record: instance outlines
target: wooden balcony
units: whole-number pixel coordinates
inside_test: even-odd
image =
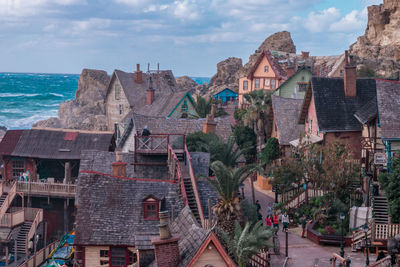
[[[185,135],[181,134],[152,134],[148,136],[135,135],[135,150],[134,148],[135,153],[143,154],[156,155],[166,155],[168,152],[168,147],[169,145],[173,148],[176,153],[184,153]]]
[[[35,182],[17,182],[17,191],[25,194],[26,195],[46,197],[63,198],[75,198],[76,192],[76,184],[49,183]]]

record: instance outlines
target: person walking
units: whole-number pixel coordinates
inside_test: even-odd
[[[272,208],[268,205],[266,206],[267,214],[268,216],[272,216],[273,214]]]
[[[307,220],[305,215],[303,215],[301,219],[302,230],[302,234],[301,236],[302,238],[306,238],[305,235],[305,231],[307,223]]]
[[[272,217],[272,221],[274,229],[276,229],[277,232],[279,229],[279,217],[275,211]]]
[[[268,215],[267,216],[265,220],[266,224],[266,225],[270,230],[272,227],[272,216]]]
[[[282,217],[282,221],[283,227],[282,231],[284,232],[287,231],[288,226],[289,222],[289,217],[287,213],[288,212],[285,212]]]
[[[261,204],[260,206],[259,199],[258,201],[257,199],[255,204],[257,208],[257,212],[259,213],[261,209]]]

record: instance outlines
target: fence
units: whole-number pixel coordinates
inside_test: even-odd
[[[13,200],[16,195],[16,184],[15,182],[9,191],[7,196],[2,204],[2,206],[0,208],[0,219],[4,216],[9,207],[9,206]],[[3,186],[2,189],[3,191]]]
[[[181,134],[152,134],[149,136],[135,135],[135,152],[146,153],[153,153],[155,154],[160,153],[164,153],[166,154],[168,150],[168,145],[175,150],[182,150],[183,153],[185,141],[185,135]]]
[[[18,192],[28,193],[32,195],[54,196],[55,197],[69,197],[74,198],[76,193],[76,185],[74,184],[49,183],[33,182],[28,182],[30,183],[18,181],[20,182],[17,182],[17,188]]]
[[[374,232],[374,240],[386,240],[390,237],[392,237],[396,235],[396,234],[400,234],[400,224],[374,224],[373,226],[375,231]]]
[[[249,265],[253,267],[269,267],[270,265],[270,255],[268,251],[266,250],[260,250],[260,252],[259,253],[252,256],[250,260]]]
[[[323,190],[317,189],[308,188],[304,191],[302,191],[297,195],[290,200],[285,203],[284,206],[289,209],[292,208],[298,208],[302,203],[306,202],[306,199],[309,198],[323,196],[324,194]]]
[[[40,266],[40,264],[46,260],[48,256],[57,246],[59,242],[59,240],[48,245],[44,248],[36,252],[36,254],[34,255],[28,260],[20,264],[19,267],[35,267]]]
[[[39,224],[43,221],[43,210],[41,209],[36,209],[30,208],[32,209],[27,209],[27,211],[25,215],[25,219],[28,221],[32,221],[32,225],[31,226],[27,236],[27,240],[31,240],[34,236],[37,228]]]

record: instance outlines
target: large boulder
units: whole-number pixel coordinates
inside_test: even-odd
[[[53,128],[63,128],[89,130],[107,130],[105,111],[105,98],[107,87],[110,81],[110,78],[105,71],[97,70],[84,69],[81,74],[78,84],[78,88],[74,100],[66,101],[61,103],[58,112],[58,118],[51,118],[35,123],[32,127]]]
[[[195,81],[188,76],[183,76],[175,79],[178,86],[185,90],[190,90],[192,93],[195,90],[198,85]]]

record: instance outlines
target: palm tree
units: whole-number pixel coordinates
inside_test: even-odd
[[[246,100],[249,105],[246,110],[246,112],[243,117],[244,124],[249,127],[253,129],[257,136],[257,152],[260,152],[261,146],[265,141],[265,137],[269,135],[271,126],[271,122],[269,120],[270,104],[272,92],[268,91],[260,90],[256,90],[244,95]]]
[[[227,233],[221,230],[221,235],[223,239],[228,246],[229,251],[233,254],[236,262],[238,263],[239,267],[245,267],[253,255],[257,254],[261,249],[271,246],[269,240],[272,235],[270,229],[263,225],[263,221],[259,221],[252,226],[248,221],[243,229],[237,221],[235,223],[235,228],[233,237]]]
[[[211,184],[219,194],[220,198],[216,205],[212,208],[217,219],[217,224],[221,229],[231,235],[234,231],[234,221],[239,219],[241,214],[238,192],[241,183],[250,175],[255,168],[253,165],[248,165],[234,169],[229,168],[220,161],[216,161],[211,164],[211,168],[217,178],[209,180]]]
[[[214,151],[214,158],[220,161],[225,165],[229,167],[235,167],[240,156],[241,156],[242,152],[236,144],[235,142],[235,138],[231,135],[228,139],[226,143],[220,142],[214,142],[216,143],[211,142],[209,145],[210,151]]]
[[[206,118],[207,114],[210,114],[212,106],[212,104],[217,100],[213,100],[213,98],[209,97],[207,101],[207,99],[200,96],[197,96],[196,99],[195,105],[196,114],[197,112],[198,116],[192,116],[195,118]],[[227,115],[227,113],[221,108],[217,108],[215,112],[214,118],[215,117],[217,117]]]

